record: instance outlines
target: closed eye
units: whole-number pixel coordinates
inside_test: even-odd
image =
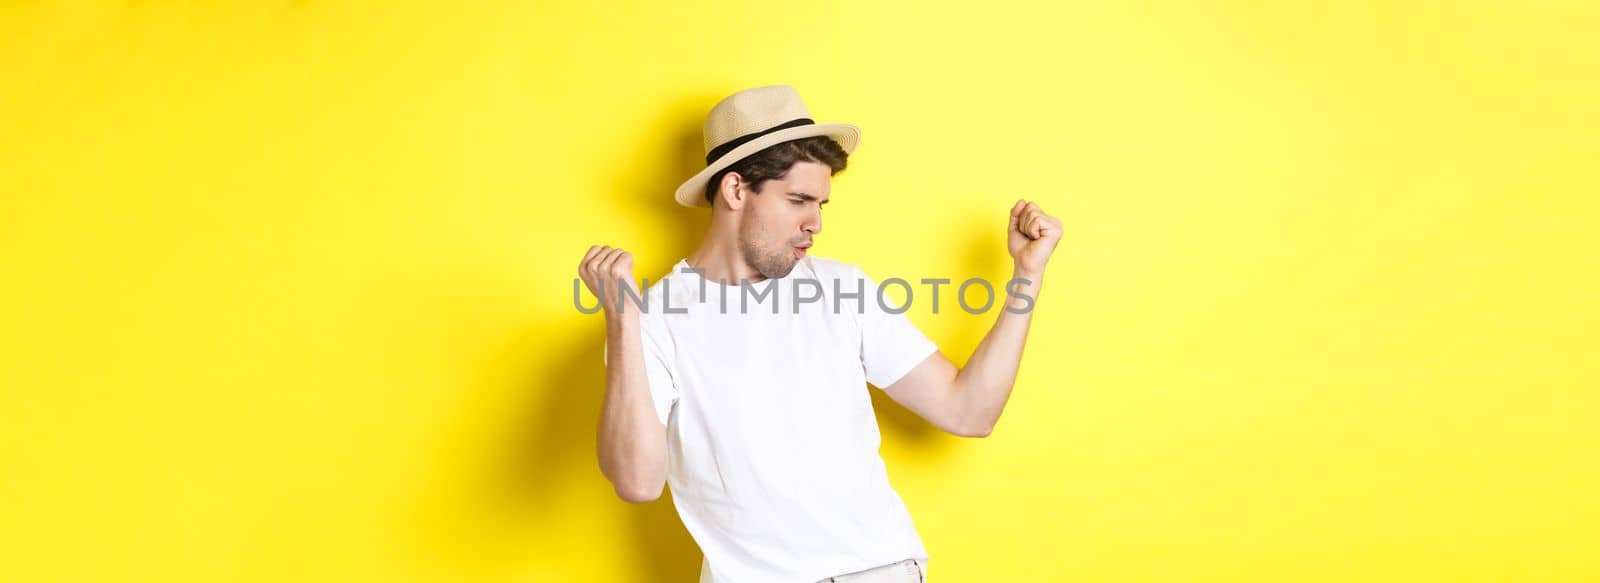
[[[819,200],[818,198],[807,193],[799,192],[790,192],[791,202],[798,205]],[[829,200],[821,200],[819,203],[819,209],[830,202]]]

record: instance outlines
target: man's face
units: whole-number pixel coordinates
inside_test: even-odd
[[[767,278],[785,277],[808,250],[803,248],[812,245],[813,236],[821,231],[821,206],[828,201],[831,178],[830,168],[826,165],[801,160],[795,164],[782,179],[772,179],[763,183],[759,194],[747,195],[739,235],[739,249],[745,261]]]

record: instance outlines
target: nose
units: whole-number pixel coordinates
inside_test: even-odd
[[[822,221],[820,209],[815,209],[808,214],[807,219],[802,225],[802,230],[813,235],[819,233],[822,229]]]

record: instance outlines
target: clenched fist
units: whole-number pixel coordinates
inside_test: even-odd
[[[633,297],[642,297],[633,276],[633,264],[631,254],[623,249],[606,246],[592,246],[579,264],[579,276],[591,293],[598,297],[608,318],[618,317],[623,314],[635,317],[638,312],[638,306],[631,309],[620,309],[622,301],[632,302],[632,298],[624,299],[619,297],[620,286],[624,286],[633,291]]]
[[[1025,277],[1036,280],[1042,276],[1049,258],[1062,236],[1063,232],[1060,220],[1043,212],[1037,203],[1019,199],[1011,211],[1008,233],[1008,250],[1013,258],[1016,270]]]

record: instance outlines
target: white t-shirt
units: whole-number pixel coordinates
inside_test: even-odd
[[[704,553],[701,583],[812,582],[913,557],[927,562],[927,554],[904,503],[889,483],[879,450],[880,435],[866,383],[888,387],[938,349],[906,316],[883,309],[877,300],[877,284],[856,266],[808,255],[786,276],[749,284],[749,292],[686,272],[687,262],[681,259],[665,277],[647,287],[640,325],[646,372],[655,408],[668,433],[669,463],[668,484],[680,518]],[[902,304],[890,293],[884,303],[896,309]],[[796,299],[818,297],[822,299],[795,307]]]

